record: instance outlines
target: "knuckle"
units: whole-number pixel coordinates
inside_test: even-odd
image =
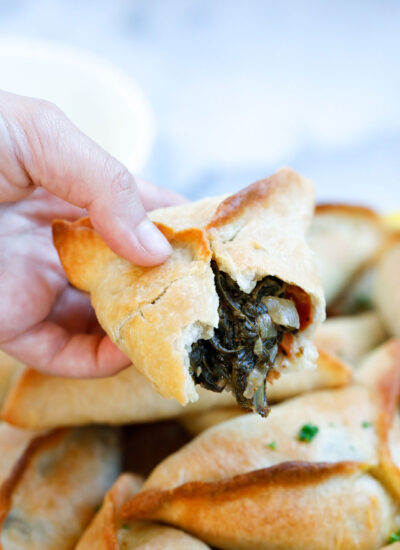
[[[122,166],[113,167],[111,170],[111,191],[113,195],[128,195],[137,196],[137,191],[134,182],[133,177],[127,169],[121,165]],[[115,162],[113,158],[114,164]]]
[[[57,144],[60,137],[62,137],[63,129],[66,123],[67,119],[63,112],[53,103],[44,100],[40,100],[34,112],[34,126],[36,130],[36,134],[41,138],[53,139]]]
[[[31,99],[30,101],[32,102],[31,107],[32,111],[36,117],[40,117],[45,116],[51,119],[56,119],[61,118],[65,116],[60,108],[55,104],[47,100],[43,99]]]
[[[42,150],[45,146],[48,140],[57,140],[60,126],[65,116],[57,106],[48,101],[40,99],[28,99],[25,108],[25,114],[21,126],[25,133],[26,137],[31,149],[35,153],[39,152],[44,153]]]
[[[46,100],[40,99],[34,99],[28,98],[26,101],[24,112],[25,111],[24,121],[25,123],[33,134],[53,133],[54,128],[58,128],[58,127],[65,117],[62,111],[54,104]]]

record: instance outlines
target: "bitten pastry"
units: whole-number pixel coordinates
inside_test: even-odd
[[[205,550],[210,549],[206,544],[179,530],[170,527],[147,522],[123,520],[119,515],[119,510],[126,501],[139,491],[142,483],[141,479],[131,474],[122,474],[104,498],[103,505],[77,545],[75,550]]]
[[[93,306],[101,324],[111,338],[130,358],[137,369],[149,378],[160,394],[184,404],[197,399],[196,383],[219,393],[226,388],[232,391],[241,406],[264,415],[269,411],[266,396],[266,379],[287,366],[301,368],[314,364],[317,353],[312,341],[313,331],[324,319],[324,300],[314,257],[304,238],[313,213],[313,188],[310,182],[289,169],[282,169],[272,176],[226,198],[205,199],[196,203],[154,211],[151,217],[171,243],[174,252],[164,265],[148,268],[135,266],[115,255],[98,236],[87,218],[74,223],[55,221],[53,227],[54,241],[69,280],[80,289],[90,293]]]
[[[104,494],[117,476],[119,472],[120,451],[117,431],[109,428],[62,429],[40,434],[30,431],[16,429],[2,422],[0,431],[0,550],[72,550],[102,499]]]
[[[125,504],[121,511],[122,517],[133,520],[146,519],[163,522],[184,529],[212,545],[225,550],[378,550],[399,530],[400,494],[400,417],[398,407],[400,395],[400,341],[393,340],[376,350],[359,370],[359,384],[342,389],[310,393],[275,406],[267,422],[255,415],[247,414],[208,429],[190,443],[161,463],[145,482],[141,492]]]

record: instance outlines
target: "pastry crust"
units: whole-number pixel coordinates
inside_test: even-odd
[[[177,417],[185,411],[201,412],[202,411],[234,404],[235,400],[230,393],[217,394],[199,387],[199,400],[184,409],[178,402],[164,398],[155,391],[148,379],[132,366],[109,378],[81,380],[49,376],[27,368],[9,394],[2,410],[2,418],[9,423],[19,427],[40,429],[60,426],[83,425],[91,423],[118,424],[149,422]]]
[[[135,266],[115,255],[94,231],[87,219],[72,223],[57,220],[53,225],[54,241],[69,280],[77,287],[89,293],[100,323],[112,339],[131,359],[136,368],[148,377],[158,392],[165,397],[174,398],[183,405],[198,398],[190,371],[189,353],[194,342],[211,337],[218,324],[218,300],[211,263],[214,258],[220,269],[229,275],[244,292],[250,292],[259,280],[267,276],[274,276],[301,289],[308,299],[310,319],[295,336],[288,357],[280,351],[274,366],[278,370],[289,365],[298,367],[310,365],[315,361],[316,353],[311,341],[314,330],[324,319],[324,300],[313,255],[305,241],[304,234],[311,220],[313,209],[313,188],[310,182],[289,169],[283,169],[267,179],[257,182],[231,197],[208,199],[191,204],[153,211],[150,216],[170,241],[174,252],[163,265],[150,268]]]
[[[383,244],[387,236],[387,231],[379,215],[370,209],[354,205],[340,204],[321,204],[316,206],[314,219],[308,234],[308,242],[315,253],[321,274],[324,291],[328,307],[332,305],[355,277],[373,260],[379,249]]]
[[[387,244],[378,261],[374,295],[376,306],[383,320],[387,330],[392,336],[400,337],[400,286],[399,282],[400,274],[400,232],[392,235]]]
[[[305,375],[300,371],[284,371],[277,380],[273,380],[268,390],[268,394],[270,403],[276,403],[298,395],[319,389],[334,388],[346,386],[353,380],[353,373],[352,368],[320,348],[316,369],[310,370]],[[230,406],[206,411],[201,411],[191,412],[186,408],[187,413],[178,420],[193,437],[212,426],[245,413],[239,406],[234,407]]]
[[[24,369],[24,365],[15,359],[0,350],[0,408],[2,407],[5,400],[10,390],[17,380],[20,375]]]
[[[184,408],[174,400],[165,399],[156,392],[147,378],[132,366],[109,378],[82,380],[48,376],[28,368],[21,376],[8,395],[2,411],[2,419],[18,427],[40,429],[94,423],[117,424],[148,422],[178,417],[184,414],[197,415],[202,412],[226,407],[235,404],[234,396],[226,391],[220,394],[199,388],[199,400]],[[316,369],[311,369],[306,373],[290,371],[285,372],[277,379],[268,384],[268,394],[271,402],[279,401],[298,394],[318,388],[336,387],[348,384],[353,376],[350,368],[325,352],[320,350]]]
[[[366,354],[382,343],[388,338],[388,334],[385,328],[381,318],[376,312],[371,311],[349,316],[341,316],[329,318],[320,326],[315,335],[315,341],[318,347],[321,347],[329,352],[356,366]]]
[[[139,491],[142,483],[141,479],[131,474],[122,474],[106,495],[104,499],[103,505],[77,545],[75,550],[183,550],[205,550],[210,549],[207,545],[185,533],[179,530],[169,527],[147,522],[138,522],[122,521],[119,515],[119,510],[126,501]]]
[[[107,428],[62,429],[44,433],[16,429],[3,423],[0,426],[1,467],[0,472],[0,550],[68,550],[73,547],[93,515],[105,492],[118,474],[119,456],[118,432]]]
[[[354,550],[374,550],[384,546],[391,532],[398,530],[398,516],[400,509],[400,416],[398,410],[400,395],[400,341],[393,340],[374,352],[368,360],[370,366],[362,368],[358,384],[343,389],[314,392],[274,406],[267,422],[255,415],[247,414],[217,425],[206,431],[158,466],[145,483],[141,492],[123,507],[121,515],[133,519],[153,519],[184,528],[212,545],[228,550]],[[310,442],[299,441],[300,430],[305,423],[311,423],[319,429]]]

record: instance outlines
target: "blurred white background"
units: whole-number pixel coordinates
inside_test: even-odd
[[[192,198],[234,190],[268,174],[281,165],[291,166],[314,180],[319,200],[351,201],[389,210],[400,209],[400,2],[396,0],[334,0],[280,0],[0,0],[0,36],[20,36],[43,39],[83,48],[104,57],[130,74],[146,93],[155,111],[157,127],[155,147],[142,175],[157,183],[180,191]]]

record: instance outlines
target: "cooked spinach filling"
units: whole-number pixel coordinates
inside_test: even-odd
[[[276,359],[285,332],[296,333],[300,326],[299,316],[294,302],[286,298],[287,284],[275,277],[266,277],[258,283],[251,293],[244,293],[232,278],[218,269],[216,263],[212,262],[219,302],[219,324],[212,338],[200,340],[193,344],[190,356],[191,372],[194,381],[207,389],[218,392],[228,389],[233,392],[239,405],[248,410],[253,410],[265,417],[269,411],[266,393],[266,379]]]

